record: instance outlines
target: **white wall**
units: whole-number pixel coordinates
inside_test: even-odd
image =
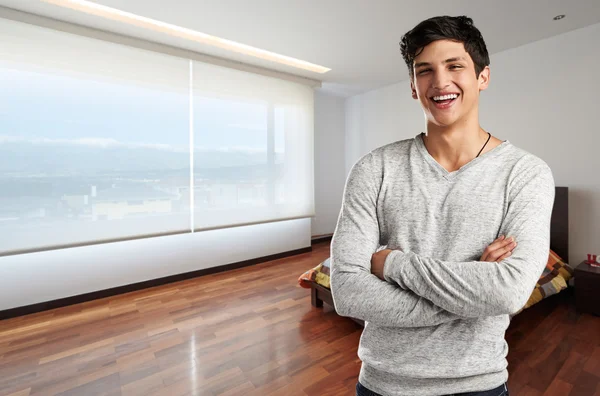
[[[345,111],[343,98],[331,95],[317,90],[315,94],[315,135],[314,139],[315,145],[314,179],[315,185],[315,216],[312,223],[312,235],[333,234],[341,206],[343,190],[345,182],[344,155]]]
[[[310,246],[310,219],[295,220],[234,228],[97,245],[11,256],[0,257],[0,310],[23,306],[168,276],[237,262],[303,248]]]
[[[348,98],[346,102],[346,148],[345,167],[346,175],[360,157],[373,149],[391,142],[413,137],[424,130],[424,122],[423,113],[417,101],[411,98],[409,81],[407,81]]]
[[[590,253],[600,253],[600,178],[597,173],[600,168],[600,130],[596,118],[598,110],[600,83],[597,73],[597,66],[600,62],[600,23],[496,54],[491,57],[491,81],[489,89],[482,93],[480,119],[482,126],[500,139],[506,140],[538,156],[547,162],[553,171],[557,186],[568,186],[570,190],[570,263],[577,265]],[[413,137],[425,129],[424,117],[417,101],[411,98],[408,80],[393,85],[350,98],[346,101],[346,173],[360,156],[377,147],[390,142]],[[398,73],[408,73],[404,69]]]

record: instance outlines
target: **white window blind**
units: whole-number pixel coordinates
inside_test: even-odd
[[[19,22],[0,19],[0,206],[0,255],[103,242],[310,216],[314,214],[313,191],[313,89],[300,84],[48,29]]]
[[[313,166],[313,118],[314,108],[312,88],[300,84],[199,62],[193,62],[193,89],[195,210],[194,227],[199,230],[226,225],[233,225],[289,218],[307,217],[314,215]],[[219,157],[219,161],[212,161],[213,156]]]

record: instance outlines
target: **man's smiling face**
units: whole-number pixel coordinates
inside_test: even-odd
[[[465,49],[463,43],[449,40],[437,40],[428,45],[415,57],[413,66],[414,76],[411,83],[414,98],[419,100],[424,111],[428,122],[445,128],[478,112],[479,92],[487,88],[489,80],[489,70],[487,66],[477,77],[473,60]]]

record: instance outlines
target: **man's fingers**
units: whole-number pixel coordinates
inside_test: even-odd
[[[513,251],[510,251],[506,253],[494,261],[499,262],[500,262],[505,259],[511,256],[512,252]]]
[[[508,237],[510,238],[506,238],[498,239],[491,244],[490,243],[491,250],[497,250],[497,249],[505,246],[513,242],[514,241],[514,237]]]
[[[507,247],[514,243],[514,239],[515,238],[512,237],[504,239],[497,241],[496,241],[489,245],[488,248],[489,252],[493,252],[499,249],[502,249]]]
[[[508,253],[512,254],[512,250],[516,247],[517,243],[515,242],[511,242],[510,244],[506,245],[503,247],[496,250],[491,254],[488,256],[489,261],[498,261]]]
[[[489,255],[499,247],[505,239],[505,235],[501,235],[495,240],[486,248],[482,257],[482,261],[486,261]]]
[[[514,237],[506,238],[504,236],[500,236],[485,249],[481,258],[480,261],[487,261],[491,262],[499,260],[507,253],[512,251],[517,245],[515,241],[514,242]]]
[[[498,249],[504,246],[509,243],[510,243],[510,240],[505,240],[503,235],[496,239],[496,240],[486,247],[482,256],[482,261],[485,261],[490,258],[490,255]]]

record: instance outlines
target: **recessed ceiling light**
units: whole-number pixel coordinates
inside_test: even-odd
[[[558,21],[556,20],[560,20],[564,18],[565,18],[566,15],[562,14],[560,15],[558,15],[553,18],[553,20]]]
[[[84,0],[40,0],[47,3],[83,12],[108,19],[121,22],[166,34],[210,45],[216,47],[270,61],[290,66],[301,69],[319,73],[326,73],[332,69],[290,57],[264,50],[258,48],[213,36],[190,29],[144,17],[131,13],[123,11]]]

